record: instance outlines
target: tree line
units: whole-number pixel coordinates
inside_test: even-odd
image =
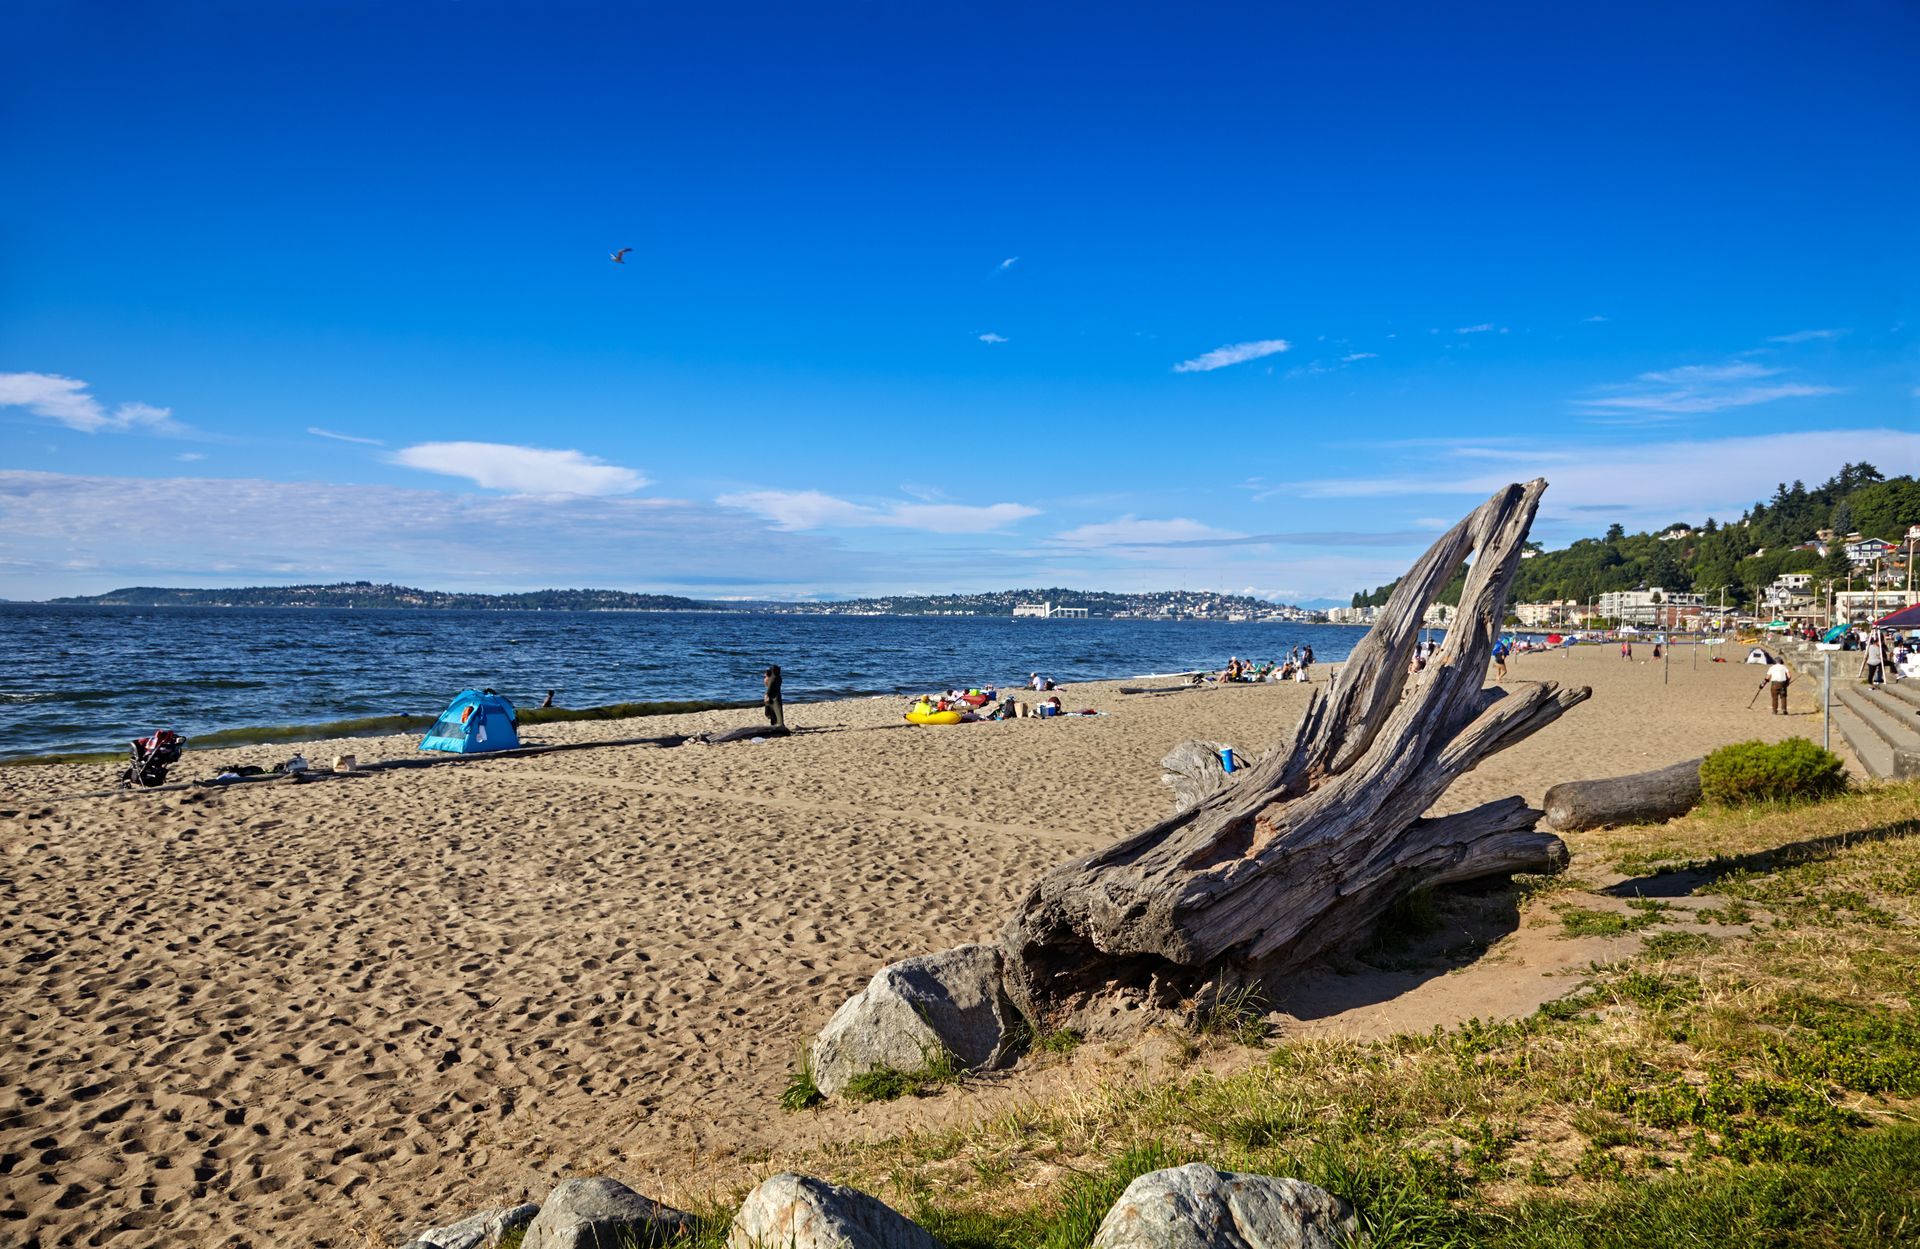
[[[1773,497],[1724,524],[1709,516],[1698,528],[1679,521],[1658,531],[1629,534],[1616,522],[1600,538],[1582,538],[1563,550],[1540,553],[1522,562],[1510,595],[1511,602],[1585,601],[1611,591],[1647,588],[1700,593],[1717,602],[1724,589],[1727,605],[1749,605],[1780,573],[1809,572],[1822,582],[1844,582],[1852,571],[1840,541],[1850,532],[1899,543],[1910,524],[1920,523],[1920,482],[1911,476],[1888,478],[1870,463],[1845,464],[1832,478],[1810,489],[1800,480],[1779,484]],[[1384,605],[1397,582],[1353,594],[1354,607]],[[1457,605],[1466,574],[1463,567],[1440,597],[1442,602]],[[1836,535],[1823,558],[1817,550],[1797,549],[1815,540],[1822,529]]]

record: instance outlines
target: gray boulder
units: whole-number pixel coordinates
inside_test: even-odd
[[[974,944],[904,960],[882,969],[863,990],[841,1006],[813,1042],[809,1063],[816,1086],[829,1097],[838,1095],[854,1077],[877,1069],[919,1071],[944,1048],[967,1070],[989,1069],[1006,1062],[1019,1031],[1020,1015],[1005,991],[1001,951],[996,945]]]
[[[528,1225],[539,1212],[539,1205],[529,1203],[484,1211],[445,1227],[435,1228],[415,1234],[401,1249],[495,1249],[507,1232]]]
[[[528,1226],[521,1249],[627,1249],[631,1246],[658,1246],[693,1229],[694,1219],[689,1215],[656,1202],[608,1177],[568,1179],[557,1186]]]
[[[872,1196],[814,1178],[788,1173],[771,1177],[751,1192],[734,1218],[725,1249],[941,1249],[937,1241],[924,1230]]]
[[[1352,1242],[1358,1225],[1346,1203],[1316,1186],[1295,1179],[1222,1172],[1200,1163],[1153,1172],[1134,1180],[1105,1217],[1092,1243],[1092,1249],[1337,1249]]]

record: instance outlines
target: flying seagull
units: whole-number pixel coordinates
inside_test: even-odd
[[[623,247],[610,254],[610,259],[617,264],[624,264],[624,256],[634,250],[630,247]]]

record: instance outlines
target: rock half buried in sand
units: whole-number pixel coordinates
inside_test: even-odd
[[[656,1202],[607,1177],[563,1180],[553,1191],[527,1228],[521,1249],[608,1249],[662,1245],[694,1228],[692,1216]]]
[[[1132,1182],[1105,1217],[1092,1243],[1092,1249],[1336,1249],[1349,1243],[1358,1226],[1347,1204],[1326,1191],[1300,1180],[1217,1171],[1200,1163],[1145,1174]]]
[[[507,1232],[528,1225],[540,1211],[539,1205],[529,1203],[484,1211],[445,1227],[430,1229],[414,1236],[401,1249],[494,1249]]]
[[[941,1249],[937,1241],[928,1233],[871,1195],[809,1177],[786,1173],[768,1179],[749,1194],[733,1221],[725,1249]]]
[[[877,1070],[921,1071],[946,1051],[966,1070],[996,1067],[1008,1058],[1021,1018],[1004,988],[1001,951],[996,945],[974,944],[901,961],[880,970],[865,989],[842,1005],[812,1043],[810,1065],[816,1087],[829,1097],[838,1095],[854,1077]]]

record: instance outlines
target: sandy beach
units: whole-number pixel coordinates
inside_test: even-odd
[[[76,765],[0,768],[0,1009],[7,1058],[0,1088],[0,1240],[12,1246],[358,1244],[388,1240],[581,1173],[609,1173],[668,1201],[741,1180],[810,1148],[978,1114],[995,1099],[966,1091],[906,1103],[783,1115],[776,1101],[805,1039],[884,962],[993,935],[1012,901],[1041,870],[1162,816],[1170,803],[1157,761],[1174,742],[1197,735],[1263,754],[1292,727],[1308,691],[1292,683],[1125,697],[1108,683],[1064,690],[1066,705],[1107,711],[1102,717],[919,729],[900,723],[903,699],[871,699],[790,707],[791,739],[723,746],[629,746],[226,790],[62,799],[106,786],[116,768]],[[1739,739],[1821,735],[1810,681],[1785,719],[1748,705],[1760,670],[1677,655],[1669,668],[1599,647],[1516,659],[1511,679],[1593,685],[1593,700],[1455,785],[1443,809],[1517,792],[1537,804],[1550,784],[1664,766]],[[530,744],[687,733],[754,723],[757,711],[536,726]],[[293,752],[282,745],[186,757],[181,780],[236,762],[269,765]],[[411,737],[307,745],[309,760],[349,750],[363,761],[414,754]],[[995,1096],[1044,1096],[1056,1072],[1000,1077]],[[1520,960],[1503,972],[1537,996],[1541,972]]]

